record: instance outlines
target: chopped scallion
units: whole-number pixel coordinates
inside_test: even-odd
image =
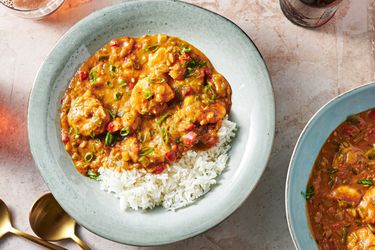
[[[311,199],[313,197],[314,193],[314,188],[315,187],[311,186],[306,188],[306,192],[301,192],[302,196],[307,200]]]
[[[114,86],[112,82],[111,81],[107,81],[106,84],[106,85],[109,89],[113,89]]]
[[[374,184],[373,181],[369,180],[358,180],[357,183],[361,185],[365,185],[372,186]]]
[[[113,140],[114,139],[112,134],[108,132],[107,133],[105,139],[105,144],[109,146],[112,144]]]
[[[94,156],[92,152],[88,152],[86,153],[84,158],[86,162],[91,162]]]
[[[86,176],[92,179],[97,180],[98,176],[99,178],[98,174],[90,170],[86,173]]]
[[[150,154],[154,151],[154,148],[149,147],[145,147],[141,149],[139,155],[142,156],[146,156]]]
[[[147,90],[143,91],[143,97],[146,99],[148,99],[152,98],[153,94],[151,90]]]
[[[145,51],[148,52],[154,52],[158,50],[159,46],[160,45],[155,44],[153,45],[146,46]]]
[[[160,125],[164,120],[170,116],[172,115],[169,113],[167,113],[162,116],[157,120],[157,124]]]
[[[130,129],[126,127],[122,128],[120,131],[120,135],[124,137],[128,135],[130,131]]]

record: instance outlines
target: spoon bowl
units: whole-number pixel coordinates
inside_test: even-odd
[[[34,236],[28,234],[13,227],[11,223],[11,219],[9,211],[7,206],[0,198],[0,238],[6,234],[9,233],[20,236],[36,243],[45,247],[49,249],[56,250],[66,250],[66,249],[48,242],[48,241],[43,240]]]
[[[10,231],[11,227],[10,215],[7,207],[5,203],[0,199],[0,238]]]
[[[51,193],[47,193],[39,198],[34,204],[30,212],[29,216],[29,220],[31,227],[35,234],[45,240],[52,241],[57,241],[67,239],[69,238],[76,242],[81,248],[86,250],[90,249],[85,243],[76,236],[75,231],[76,222],[66,213],[58,203]]]

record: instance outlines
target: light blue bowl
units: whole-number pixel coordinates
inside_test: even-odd
[[[306,250],[314,250],[318,249],[317,245],[310,231],[307,220],[306,205],[306,200],[301,196],[301,191],[305,191],[311,170],[320,150],[322,146],[334,129],[344,121],[350,115],[358,113],[375,107],[375,83],[362,86],[347,92],[333,99],[319,110],[310,120],[302,132],[293,153],[289,167],[286,183],[286,212],[289,229],[296,248]]]
[[[148,1],[129,1],[95,12],[72,27],[61,39],[43,64],[39,72],[30,98],[28,116],[28,127],[30,147],[36,164],[49,188],[59,203],[77,222],[98,235],[118,242],[136,245],[154,245],[168,243],[184,239],[198,234],[214,226],[226,218],[240,206],[254,188],[266,166],[273,142],[275,121],[273,92],[267,69],[258,51],[252,42],[242,30],[230,21],[216,14],[192,5],[180,2],[152,0]],[[176,212],[170,212],[161,208],[145,211],[120,211],[118,200],[111,195],[100,190],[99,183],[83,177],[76,171],[60,139],[59,111],[61,98],[73,75],[81,63],[98,49],[113,38],[121,36],[136,36],[156,33],[163,33],[181,38],[194,45],[205,53],[218,71],[224,75],[231,84],[233,93],[232,99],[233,103],[230,119],[238,123],[239,129],[232,148],[228,167],[218,180],[218,184],[194,204]]]

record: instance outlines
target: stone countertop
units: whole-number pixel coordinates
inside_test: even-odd
[[[275,93],[277,114],[275,143],[269,164],[257,187],[243,205],[229,218],[219,225],[205,233],[190,239],[154,249],[294,249],[286,222],[284,206],[284,186],[290,156],[299,134],[310,117],[326,102],[337,95],[352,88],[375,80],[374,34],[375,12],[375,0],[347,1],[343,2],[335,18],[325,26],[314,30],[306,29],[293,25],[283,16],[277,0],[191,0],[192,3],[206,8],[223,15],[237,23],[254,41],[260,50],[269,68]],[[27,108],[28,98],[34,79],[41,64],[58,39],[76,22],[96,10],[120,1],[110,0],[67,0],[62,8],[50,17],[40,21],[31,21],[10,15],[5,8],[0,8],[0,89],[0,196],[10,207],[15,227],[30,233],[33,233],[28,223],[28,213],[34,201],[42,194],[48,191],[33,161],[29,150],[27,138]],[[133,249],[134,247],[121,245],[101,238],[78,226],[78,234],[94,249]],[[8,235],[0,240],[0,249],[41,249],[39,246],[13,235]],[[70,249],[80,249],[68,239],[61,244]]]

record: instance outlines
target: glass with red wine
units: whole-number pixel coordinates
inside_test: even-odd
[[[338,8],[338,6],[343,0],[280,0],[280,5],[282,10],[284,14],[289,20],[298,25],[306,27],[313,28],[321,26],[329,21],[335,14]]]

